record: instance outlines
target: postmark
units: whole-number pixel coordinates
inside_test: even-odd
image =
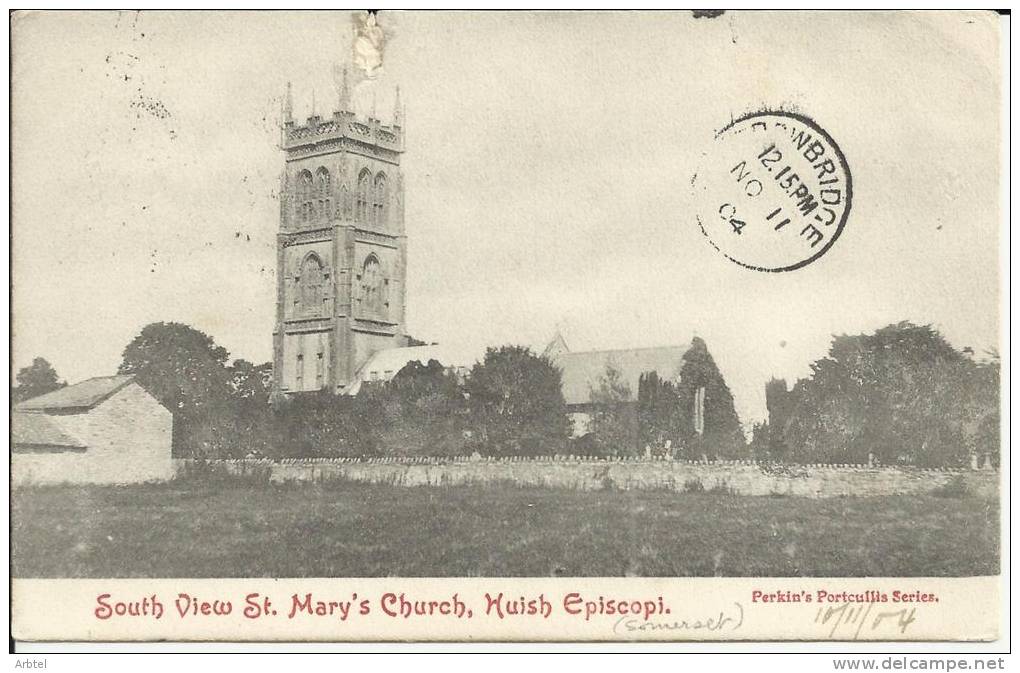
[[[852,177],[846,158],[834,139],[816,122],[804,115],[786,111],[753,113],[737,119],[719,132],[692,181],[696,217],[701,230],[715,248],[734,263],[753,270],[768,272],[794,271],[816,261],[831,249],[844,229],[851,209]]]

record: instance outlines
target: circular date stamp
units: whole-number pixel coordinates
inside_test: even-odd
[[[740,118],[721,130],[692,182],[697,219],[702,231],[716,249],[733,262],[750,269],[767,272],[792,271],[814,262],[830,249],[843,231],[851,208],[852,177],[844,155],[832,137],[809,117],[789,112],[758,112]]]

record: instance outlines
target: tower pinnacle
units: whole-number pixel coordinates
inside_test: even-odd
[[[293,110],[292,87],[291,83],[290,81],[287,82],[285,98],[283,105],[283,117],[284,123],[289,123],[293,121]]]
[[[392,122],[395,127],[398,127],[402,125],[402,114],[400,94],[400,87],[397,85],[395,92],[395,100],[393,117]]]
[[[339,111],[344,112],[351,110],[351,95],[349,83],[348,70],[346,64],[342,68],[338,65],[334,65],[333,71],[338,100],[338,107]]]

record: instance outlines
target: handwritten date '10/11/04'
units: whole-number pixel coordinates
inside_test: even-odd
[[[916,607],[905,607],[889,610],[876,609],[876,603],[844,603],[836,606],[819,607],[813,622],[828,628],[828,637],[834,639],[847,639],[858,640],[861,636],[883,631],[887,634],[892,628],[892,635],[904,635],[910,625],[916,621]]]

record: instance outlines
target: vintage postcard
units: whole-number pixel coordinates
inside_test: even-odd
[[[1010,361],[1004,329],[1004,58],[1009,19],[989,11],[345,12],[20,11],[11,15],[12,343],[10,435],[12,631],[18,641],[995,641],[1003,637],[1008,501],[1001,392]]]

